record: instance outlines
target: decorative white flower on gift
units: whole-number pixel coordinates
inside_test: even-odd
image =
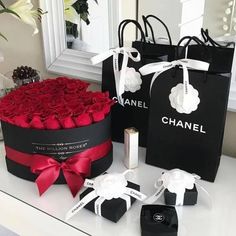
[[[142,80],[141,77],[140,73],[138,72],[133,68],[128,67],[126,68],[125,79],[125,91],[129,91],[133,93],[141,89]]]
[[[170,103],[172,107],[172,108],[176,109],[177,112],[182,113],[189,114],[197,109],[200,102],[199,94],[197,90],[191,85],[189,85],[189,89],[188,94],[187,93],[184,98],[184,94],[184,87],[182,83],[179,83],[179,84],[171,89],[171,92],[169,96]]]
[[[173,169],[162,174],[160,181],[162,181],[163,186],[171,192],[174,193],[184,192],[186,188],[187,189],[193,189],[195,182],[197,176],[189,173],[185,171],[178,169]]]
[[[94,180],[94,184],[93,187],[95,191],[98,196],[103,197],[107,200],[110,200],[114,198],[118,198],[122,196],[126,191],[126,187],[128,183],[125,177],[125,175],[121,174],[104,174],[106,175],[99,176]]]

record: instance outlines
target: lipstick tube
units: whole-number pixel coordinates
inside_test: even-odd
[[[124,165],[129,169],[137,168],[138,166],[138,149],[139,137],[139,133],[137,129],[132,127],[124,130],[124,154],[125,152],[124,161]]]

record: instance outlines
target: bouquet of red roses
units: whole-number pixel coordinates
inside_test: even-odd
[[[74,197],[83,184],[85,178],[97,176],[107,170],[112,162],[112,144],[110,134],[110,111],[111,107],[115,102],[109,98],[109,93],[95,92],[87,91],[89,84],[82,81],[62,77],[54,79],[50,79],[25,85],[11,92],[0,100],[0,118],[2,124],[6,156],[7,171],[21,178],[36,182],[41,196],[52,184],[63,184],[67,183]]]
[[[110,99],[108,93],[87,91],[89,84],[79,80],[71,79],[64,77],[60,77],[55,79],[48,79],[41,82],[38,82],[22,86],[18,89],[13,91],[0,100],[0,120],[25,128],[46,129],[62,129],[79,127],[89,125],[102,120],[109,114],[111,106],[115,103]]]

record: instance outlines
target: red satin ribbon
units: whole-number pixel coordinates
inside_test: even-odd
[[[61,163],[57,162],[56,160],[48,156],[39,154],[29,154],[17,151],[7,146],[5,146],[7,158],[20,164],[26,166],[30,167],[32,173],[39,175],[35,181],[38,187],[39,192],[40,196],[56,181],[59,176],[61,169],[63,174],[73,196],[74,198],[84,183],[84,179],[90,175],[91,163],[107,155],[110,151],[112,147],[112,143],[110,139],[109,140],[97,146],[88,149],[82,152],[76,154],[69,158],[65,161]]]

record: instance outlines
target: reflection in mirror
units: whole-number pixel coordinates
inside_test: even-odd
[[[110,49],[109,48],[112,44],[109,39],[109,0],[104,0],[100,1],[96,0],[64,0],[64,5],[65,11],[64,11],[66,30],[66,39],[67,47],[71,49],[82,51],[97,53]]]
[[[152,14],[162,19],[167,25],[175,42],[185,35],[199,35],[201,26],[209,29],[213,36],[230,35],[236,31],[236,18],[234,17],[235,5],[235,1],[215,0],[130,0],[129,2],[122,0],[117,1],[117,9],[114,10],[114,0],[64,0],[64,14],[66,30],[66,40],[67,48],[86,52],[99,53],[117,45],[115,45],[114,37],[117,37],[111,29],[112,20],[111,16],[116,10],[119,17],[118,21],[128,18],[137,18],[141,24],[143,15],[147,15]],[[157,22],[151,20],[157,36],[164,36],[165,32]],[[131,28],[132,34],[129,32],[129,38],[135,39],[135,31]],[[137,9],[136,15],[132,13]],[[113,7],[113,13],[109,12]]]
[[[186,35],[195,35],[199,36],[201,27],[208,28],[210,33],[212,37],[227,36],[236,34],[236,27],[235,4],[236,1],[224,0],[139,0],[139,6],[138,19],[140,23],[142,20],[141,15],[147,15],[152,14],[157,16],[163,20],[169,28],[173,41],[178,41],[182,37]],[[166,36],[165,31],[157,21],[151,19],[151,22],[154,28],[156,36]]]

